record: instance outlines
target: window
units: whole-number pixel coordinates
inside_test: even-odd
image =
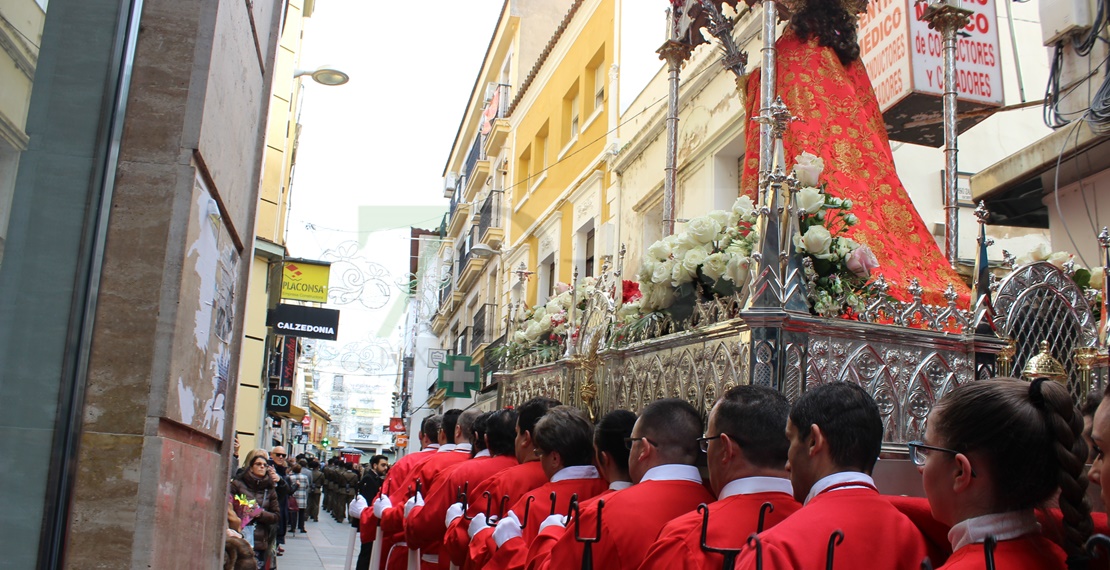
[[[599,65],[594,68],[594,109],[598,109],[602,107],[604,103],[604,99],[606,80],[606,74],[603,65]]]
[[[579,104],[577,95],[575,95],[570,104],[571,119],[570,126],[570,139],[577,137],[579,130],[579,122],[580,118],[579,113]]]
[[[555,296],[556,270],[556,263],[553,257],[551,258],[545,269],[547,277],[548,288],[547,292],[547,296],[549,299]]]
[[[518,196],[522,196],[526,193],[532,182],[529,178],[532,176],[531,165],[532,147],[528,146],[519,157],[519,166],[517,170],[521,179],[517,181],[520,189]]]
[[[595,252],[594,248],[595,240],[595,229],[591,229],[586,233],[585,250],[585,258],[584,275],[589,277],[594,275],[595,257]]]
[[[545,122],[537,133],[534,145],[533,157],[534,173],[534,178],[532,182],[534,184],[536,180],[543,172],[547,167],[548,154],[549,124]]]

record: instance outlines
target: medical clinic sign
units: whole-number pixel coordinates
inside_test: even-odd
[[[933,146],[943,145],[942,98],[944,87],[943,37],[939,32],[929,28],[928,22],[920,20],[927,5],[910,0],[871,0],[866,12],[860,16],[858,37],[863,61],[873,85],[891,139]],[[970,0],[960,3],[961,7],[972,11],[969,24],[957,33],[956,72],[959,113],[1003,105],[1002,79],[995,0]],[[987,116],[983,115],[959,121],[959,130],[963,131]]]
[[[326,262],[302,260],[284,260],[283,267],[281,298],[284,299],[326,303],[328,299],[328,289],[330,277],[330,264]]]

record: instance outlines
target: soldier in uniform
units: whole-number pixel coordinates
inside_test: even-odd
[[[343,523],[347,513],[346,513],[349,503],[354,500],[359,480],[359,476],[353,464],[341,463],[337,471],[337,485],[341,499],[336,512],[336,518],[338,522]]]

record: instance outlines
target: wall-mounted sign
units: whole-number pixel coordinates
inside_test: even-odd
[[[330,264],[325,262],[296,260],[286,260],[283,265],[282,286],[281,299],[287,299],[326,303],[328,298],[328,290],[330,275]]]
[[[296,364],[298,353],[298,338],[294,336],[285,336],[282,342],[281,373],[279,379],[279,388],[286,389],[291,389],[294,384],[296,372]]]
[[[289,412],[291,406],[292,394],[292,390],[273,390],[267,393],[266,404],[266,410],[269,412]]]
[[[399,417],[392,417],[390,421],[388,428],[390,432],[400,433],[407,432],[406,427],[404,421]]]
[[[407,434],[401,434],[396,436],[395,441],[395,447],[402,448],[407,447],[409,439]]]
[[[438,372],[437,387],[444,388],[447,397],[470,398],[472,390],[478,390],[480,386],[480,367],[472,365],[471,356],[459,355],[448,355],[445,362],[438,364]]]
[[[336,310],[298,305],[284,304],[279,304],[276,308],[268,312],[266,325],[276,328],[276,333],[288,336],[297,337],[315,338],[327,340],[337,340],[340,311]]]

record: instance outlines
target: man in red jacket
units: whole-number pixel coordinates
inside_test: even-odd
[[[514,446],[516,414],[511,408],[489,413],[481,423],[481,434],[472,429],[472,435],[475,446],[483,448],[472,461],[464,462],[444,473],[442,482],[437,484],[425,500],[424,505],[415,507],[405,521],[405,537],[409,547],[427,552],[438,551],[444,540],[446,529],[445,518],[451,505],[456,502],[460,491],[466,490],[468,504],[477,501],[476,489],[481,482],[494,475],[517,464]],[[444,564],[446,557],[440,552],[440,567],[447,568],[450,564]]]
[[[568,513],[571,497],[576,496],[579,501],[584,501],[603,492],[607,486],[593,463],[594,457],[592,441],[593,426],[581,410],[568,406],[559,406],[551,410],[536,424],[535,437],[537,453],[549,482],[524,495],[497,524],[496,529],[475,536],[473,540],[493,540],[496,551],[486,568],[492,570],[520,569],[525,565],[529,545],[538,533],[538,527],[546,517],[554,513]]]
[[[582,567],[584,546],[576,537],[599,539],[592,546],[593,567],[611,570],[630,570],[638,567],[663,526],[675,518],[694,510],[698,504],[711,502],[713,498],[705,488],[695,463],[700,453],[698,441],[703,427],[698,411],[682,399],[663,399],[649,404],[640,415],[627,442],[630,449],[629,468],[634,486],[612,494],[607,500],[599,501],[595,507],[582,509],[579,520],[570,520],[565,533],[553,547],[546,565],[554,569],[573,569]]]
[[[710,487],[719,500],[706,506],[709,518],[705,541],[708,548],[740,550],[749,535],[775,525],[800,508],[795,500],[785,467],[789,445],[784,433],[790,404],[779,392],[766,387],[743,385],[732,388],[716,403],[709,416],[707,435],[700,439],[701,449],[707,456]],[[673,520],[665,526],[640,566],[640,570],[682,569],[687,570],[715,570],[722,567],[724,555],[701,549],[704,515],[700,512],[693,512]],[[764,505],[771,505],[766,513]]]
[[[506,509],[526,493],[546,483],[547,479],[535,453],[535,444],[532,436],[535,425],[548,410],[561,404],[552,398],[538,397],[525,402],[517,410],[515,452],[519,465],[507,469],[487,479],[474,489],[475,497],[469,504],[465,518],[455,510],[450,513],[455,515],[447,525],[445,548],[450,557],[450,562],[462,568],[481,568],[493,553],[484,547],[487,543],[483,541],[474,543],[475,549],[471,549],[471,536],[487,525],[487,515],[500,515],[500,505],[503,500],[506,504]],[[483,497],[486,492],[491,499],[489,505]]]
[[[440,447],[438,436],[442,421],[442,415],[431,415],[424,418],[418,436],[422,448],[420,452],[410,453],[398,460],[390,469],[378,495],[373,498],[366,497],[372,506],[364,511],[360,524],[359,531],[365,539],[375,541],[371,553],[366,562],[366,568],[373,570],[382,570],[391,547],[396,542],[395,537],[384,535],[379,528],[379,514],[385,498],[393,496],[399,501],[403,501],[404,486],[409,477],[420,464],[434,456]],[[377,561],[376,567],[370,561]],[[380,541],[374,538],[381,537]]]
[[[881,417],[876,404],[869,394],[854,383],[834,382],[808,389],[792,407],[785,432],[790,442],[787,467],[791,477],[795,498],[804,503],[804,507],[776,526],[760,534],[758,548],[745,548],[737,562],[737,569],[782,570],[800,568],[879,568],[893,570],[918,570],[927,553],[924,538],[913,523],[879,494],[870,475],[879,455],[884,431]],[[836,565],[827,566],[830,548]]]

